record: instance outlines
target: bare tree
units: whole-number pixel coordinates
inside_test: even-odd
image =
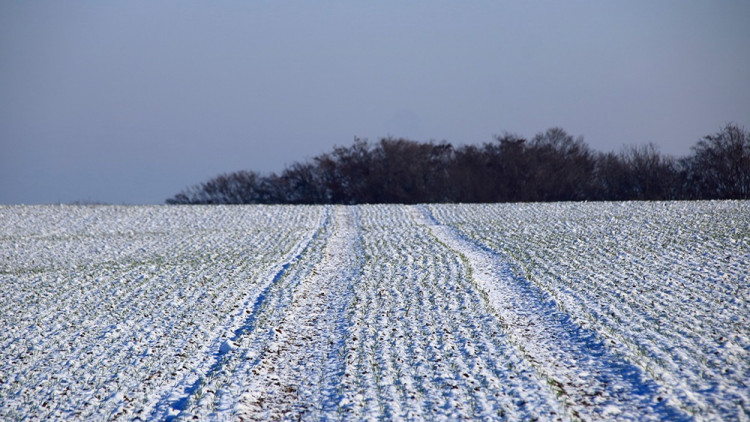
[[[734,199],[750,199],[750,133],[735,124],[728,124],[716,134],[703,137],[693,148],[693,156],[688,158],[686,162],[688,167],[688,179],[694,195],[699,198]]]

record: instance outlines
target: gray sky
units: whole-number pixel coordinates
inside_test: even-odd
[[[161,203],[181,190],[220,173],[244,169],[271,172],[330,150],[335,145],[350,145],[356,135],[374,140],[390,135],[422,141],[443,140],[456,144],[491,142],[493,135],[509,132],[528,137],[557,125],[601,151],[620,150],[623,146],[655,142],[665,153],[684,156],[700,137],[716,132],[727,122],[750,126],[750,3],[746,1],[424,1],[106,1],[0,1],[0,203],[52,203],[84,200],[114,203]]]

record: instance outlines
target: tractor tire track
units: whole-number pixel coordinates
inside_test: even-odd
[[[485,292],[505,331],[517,348],[556,392],[574,419],[595,420],[614,418],[621,420],[691,420],[689,416],[667,404],[658,393],[658,385],[645,377],[639,368],[621,359],[609,350],[594,332],[576,325],[567,314],[563,313],[552,299],[537,287],[515,274],[510,264],[502,260],[499,254],[469,239],[453,228],[439,224],[425,207],[412,207],[411,211],[416,221],[430,231],[436,240],[447,246],[468,263],[477,286]]]
[[[201,363],[166,392],[155,406],[150,418],[164,420],[179,420],[197,416],[201,404],[209,403],[212,410],[215,406],[213,400],[218,396],[228,374],[238,365],[238,361],[247,359],[247,351],[236,351],[238,343],[251,341],[256,348],[270,342],[270,334],[259,326],[259,319],[272,320],[284,314],[284,309],[289,305],[294,287],[306,273],[306,262],[310,253],[315,253],[315,243],[324,243],[330,224],[330,211],[326,209],[325,216],[317,230],[311,231],[307,238],[296,245],[285,262],[278,264],[270,271],[265,284],[253,291],[241,309],[228,319],[222,334],[212,342],[209,355],[204,358]]]
[[[333,222],[333,234],[326,244],[322,260],[316,264],[311,274],[296,288],[292,302],[286,310],[284,317],[273,329],[273,338],[262,352],[258,361],[242,370],[248,372],[241,374],[237,370],[234,380],[238,384],[243,384],[236,410],[235,417],[240,420],[336,419],[341,399],[340,385],[344,372],[345,341],[349,332],[349,322],[346,311],[352,299],[353,284],[361,266],[357,212],[354,207],[336,207]]]

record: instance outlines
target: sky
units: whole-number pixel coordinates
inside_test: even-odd
[[[222,173],[240,170],[280,173],[286,166],[352,143],[355,138],[402,137],[418,141],[447,141],[456,145],[484,143],[505,132],[527,137],[558,126],[598,151],[620,151],[623,147],[654,142],[665,155],[684,156],[702,136],[714,134],[729,122],[750,128],[750,4],[747,0],[507,1],[212,1],[0,1],[0,204],[35,204],[85,202],[124,204],[159,204],[184,189]]]

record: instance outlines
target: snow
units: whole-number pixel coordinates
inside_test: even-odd
[[[750,291],[750,202],[720,201],[716,202],[600,203],[460,205],[274,206],[1,206],[0,220],[0,420],[264,419],[569,420],[744,420],[750,412]]]
[[[540,287],[577,325],[593,329],[612,351],[637,366],[659,385],[659,398],[686,413],[705,419],[740,419],[748,417],[750,398],[747,382],[750,377],[749,283],[750,259],[750,202],[725,201],[721,202],[684,202],[462,206],[431,207],[436,219],[459,230],[479,245],[493,251],[515,267],[515,272]]]

